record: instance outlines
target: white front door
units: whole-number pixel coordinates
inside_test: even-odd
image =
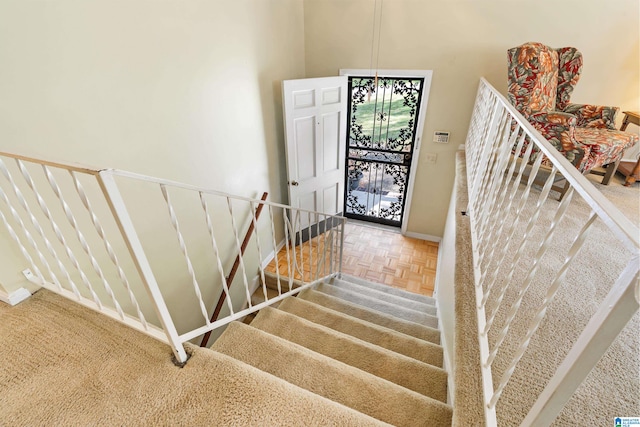
[[[347,76],[293,80],[283,81],[283,100],[289,197],[289,204],[294,207],[333,215],[343,213],[345,151],[347,124]],[[303,215],[302,222],[303,227],[310,225],[308,220]]]

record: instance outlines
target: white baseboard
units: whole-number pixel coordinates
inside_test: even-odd
[[[403,235],[407,237],[414,238],[422,240],[430,241],[439,243],[442,239],[441,237],[419,233],[411,232],[405,232]]]
[[[20,288],[8,294],[3,290],[0,289],[0,301],[1,301],[12,306],[14,306],[19,303],[30,297],[31,293],[25,288]]]

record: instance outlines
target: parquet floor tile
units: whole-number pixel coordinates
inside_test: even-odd
[[[398,232],[353,222],[348,222],[345,228],[342,271],[346,274],[362,278],[420,294],[432,296],[434,288],[437,263],[438,243],[403,236]],[[318,251],[322,251],[326,243],[323,236],[319,236],[295,248],[297,259],[303,267],[293,274],[294,278],[309,280],[314,278],[319,266],[322,274],[329,262],[328,256],[324,261],[318,257]],[[289,268],[286,261],[286,247],[278,253],[278,270],[282,276],[287,276]],[[276,273],[276,260],[274,258],[265,271]],[[294,253],[293,248],[289,248],[289,253]]]

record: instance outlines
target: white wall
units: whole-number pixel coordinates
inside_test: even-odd
[[[63,0],[2,0],[0,7],[0,150],[67,162],[123,169],[209,187],[241,195],[259,197],[264,190],[270,192],[270,200],[281,201],[285,192],[284,157],[280,86],[281,80],[304,77],[303,0],[204,0],[200,1],[102,0],[81,1]],[[0,282],[9,292],[20,285],[19,271],[26,266],[15,249],[2,243],[0,247]],[[0,238],[9,239],[2,227]]]
[[[636,111],[640,109],[640,69],[639,4],[637,0],[482,0],[395,0],[377,1],[378,11],[383,3],[379,60],[371,56],[371,49],[374,0],[304,0],[306,71],[308,77],[336,75],[340,68],[370,68],[371,61],[381,69],[429,69],[434,71],[408,229],[413,232],[442,237],[454,173],[454,157],[458,145],[464,142],[479,77],[484,76],[502,92],[506,92],[506,49],[529,41],[539,41],[554,47],[575,46],[584,54],[584,67],[582,77],[573,96],[572,101],[616,106]],[[431,142],[434,130],[449,130],[452,138],[447,146]],[[425,153],[438,153],[436,165],[426,164]]]

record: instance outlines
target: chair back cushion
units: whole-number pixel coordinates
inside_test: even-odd
[[[563,112],[570,102],[570,98],[575,86],[579,80],[583,62],[582,54],[576,48],[570,47],[557,49],[559,61],[558,85],[557,90],[556,109]]]
[[[508,92],[509,100],[524,117],[528,118],[531,114],[539,112],[550,112],[556,110],[556,99],[557,99],[559,59],[558,51],[540,43],[532,42],[508,50]]]

